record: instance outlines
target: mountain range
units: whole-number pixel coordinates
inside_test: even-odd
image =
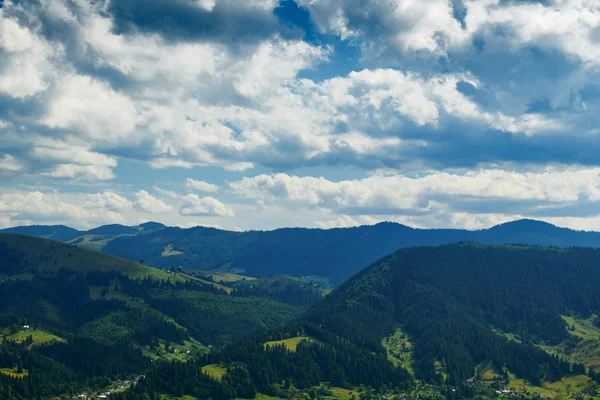
[[[416,247],[399,250],[381,259],[344,283],[297,319],[285,325],[201,358],[199,363],[221,372],[217,380],[206,380],[205,376],[192,373],[197,364],[190,364],[183,382],[163,378],[174,374],[171,365],[152,369],[140,391],[155,390],[191,395],[197,398],[230,399],[258,391],[279,398],[290,397],[290,386],[327,398],[351,398],[352,394],[371,399],[400,398],[549,398],[597,398],[595,380],[600,380],[595,371],[600,365],[600,298],[597,294],[600,283],[600,250],[587,248],[568,249],[461,243],[432,247]],[[177,392],[178,384],[195,390]]]
[[[160,268],[175,267],[213,271],[240,273],[255,277],[282,275],[322,277],[337,285],[378,259],[400,248],[427,245],[438,245],[465,241],[492,244],[524,244],[563,247],[581,246],[600,247],[600,233],[570,230],[536,220],[519,220],[480,230],[438,229],[420,229],[389,222],[360,227],[327,229],[285,228],[269,231],[257,231],[237,232],[204,227],[184,229],[150,222],[134,227],[119,225],[106,225],[87,231],[80,231],[64,226],[33,226],[9,228],[2,231],[49,238],[101,251],[117,256],[146,263]]]
[[[394,224],[331,230],[286,229],[269,232],[230,232],[204,228],[193,229],[104,226],[82,236],[111,236],[106,245],[134,239],[161,249],[167,232],[181,232],[185,240],[204,238],[212,254],[240,252],[262,244],[263,252],[257,251],[241,265],[270,260],[268,254],[289,255],[290,265],[301,266],[298,248],[318,250],[303,260],[314,260],[320,254],[338,254],[321,265],[320,276],[344,277],[344,262],[373,246],[379,251],[374,238],[408,246],[416,240],[451,240],[447,233],[478,234],[492,242],[516,238],[548,241],[556,246],[504,245],[464,242],[431,246],[402,247],[382,257],[340,284],[332,293],[315,277],[268,276],[262,277],[176,267],[160,268],[86,248],[80,235],[69,239],[73,244],[15,233],[0,233],[0,397],[12,400],[36,399],[92,393],[117,400],[210,398],[214,400],[308,398],[368,399],[506,397],[532,398],[539,396],[597,399],[600,362],[600,249],[569,246],[576,240],[593,245],[596,233],[577,232],[534,221],[521,221],[481,231],[418,230]],[[62,228],[34,227],[39,233],[59,235],[69,231]],[[337,244],[336,253],[327,253],[326,243]],[[170,241],[169,252],[183,252]],[[267,269],[249,269],[264,272],[277,270],[267,263]],[[316,271],[312,265],[298,271]]]

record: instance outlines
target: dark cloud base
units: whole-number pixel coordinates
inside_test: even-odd
[[[236,7],[232,5],[236,2],[218,2],[212,11],[206,11],[195,5],[189,0],[121,0],[111,2],[107,11],[113,17],[115,33],[120,34],[124,33],[129,34],[140,32],[145,33],[158,34],[172,41],[196,41],[201,40],[220,41],[227,44],[258,40],[272,36],[278,33],[284,36],[295,35],[294,30],[279,23],[278,18],[271,12],[266,12],[262,10],[254,10],[247,7]]]

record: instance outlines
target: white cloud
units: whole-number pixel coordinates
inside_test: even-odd
[[[91,151],[85,146],[67,143],[55,140],[50,140],[42,138],[38,138],[32,152],[33,157],[41,161],[63,163],[67,162],[79,165],[91,165],[104,166],[113,168],[117,166],[117,161],[114,157],[110,157],[100,153]]]
[[[400,175],[375,175],[359,180],[351,180],[335,182],[322,178],[290,176],[286,174],[262,175],[230,183],[231,188],[237,196],[265,203],[287,202],[296,205],[311,208],[320,208],[340,213],[350,213],[378,215],[403,215],[422,212],[431,213],[437,208],[448,206],[460,208],[465,201],[476,210],[478,205],[492,204],[502,214],[503,202],[522,202],[524,208],[531,212],[540,211],[536,208],[546,203],[549,208],[576,204],[580,201],[600,202],[600,168],[559,170],[549,169],[545,171],[528,173],[497,170],[483,170],[462,175],[438,172],[421,177],[411,178]],[[535,206],[527,205],[534,200]]]
[[[20,25],[17,20],[5,16],[5,8],[1,8],[0,13],[0,61],[0,92],[14,98],[22,99],[33,96],[46,90],[55,72],[54,57],[61,55],[63,50],[61,45],[53,46],[35,32]],[[9,1],[6,7],[12,6]]]
[[[332,0],[299,0],[299,4],[307,8],[321,31],[335,34],[344,39],[355,40],[362,44],[363,52],[369,55],[377,56],[387,49],[406,57],[421,57],[425,54],[428,61],[432,57],[447,56],[451,53],[470,51],[474,38],[478,35],[484,36],[491,46],[496,46],[496,50],[504,51],[507,47],[515,50],[531,46],[563,52],[586,63],[597,64],[600,59],[600,43],[594,39],[594,33],[600,26],[598,2],[586,0],[551,0],[543,4],[539,2],[507,2],[500,0],[467,0],[462,2],[463,10],[453,8],[461,4],[447,0],[375,0],[365,3],[359,0],[340,1]],[[464,25],[454,16],[464,11]],[[499,35],[497,29],[501,29],[503,33]]]
[[[104,208],[110,210],[119,211],[123,211],[132,208],[132,202],[124,197],[119,195],[115,193],[106,191],[106,192],[87,195],[87,204],[94,208]]]
[[[173,211],[173,206],[166,203],[161,200],[156,198],[144,190],[141,190],[136,193],[137,205],[144,211],[152,213],[168,213]]]
[[[115,176],[112,170],[108,167],[99,165],[58,164],[47,172],[42,172],[41,175],[56,178],[78,179],[89,180],[112,180]]]
[[[233,209],[220,201],[210,196],[201,198],[195,194],[189,194],[182,197],[185,203],[180,210],[180,215],[210,215],[227,217],[231,217],[235,216]]]
[[[570,55],[586,63],[598,65],[600,61],[600,43],[594,39],[594,32],[600,28],[600,19],[598,15],[600,8],[598,2],[583,0],[551,0],[548,4],[534,3],[510,3],[501,4],[499,0],[493,0],[479,1],[469,0],[465,4],[468,11],[465,20],[468,32],[472,35],[480,31],[488,33],[496,26],[501,26],[510,31],[501,40],[515,47],[535,46],[545,49],[557,50]]]
[[[239,67],[235,65],[234,69],[241,69],[234,81],[233,86],[243,96],[254,98],[265,94],[265,92],[277,90],[283,84],[297,77],[298,72],[324,60],[328,52],[321,48],[312,46],[302,41],[289,42],[278,40],[262,43],[248,60],[241,60]]]
[[[86,181],[109,181],[115,178],[119,161],[148,163],[159,187],[168,187],[173,168],[187,168],[191,177],[199,167],[220,167],[225,178],[248,176],[249,171],[310,171],[318,175],[349,166],[353,176],[364,176],[382,167],[392,172],[338,182],[327,177],[297,177],[286,174],[261,175],[231,184],[241,198],[255,199],[262,207],[224,204],[222,198],[184,195],[156,187],[152,195],[136,186],[128,193],[102,182],[105,192],[92,195],[22,192],[27,204],[55,205],[64,211],[48,218],[82,221],[126,220],[132,223],[155,212],[177,224],[216,224],[230,228],[233,214],[262,226],[300,225],[343,226],[378,221],[382,215],[419,226],[450,225],[478,226],[522,214],[553,212],[576,225],[583,222],[558,208],[599,201],[596,163],[592,149],[597,147],[599,96],[593,89],[600,57],[600,7],[592,0],[553,0],[544,3],[464,0],[464,24],[455,17],[451,0],[383,0],[363,1],[301,0],[319,29],[350,41],[348,49],[309,44],[288,30],[229,43],[220,38],[169,36],[159,29],[134,29],[123,35],[105,2],[49,0],[35,8],[26,2],[6,2],[0,13],[0,121],[0,176],[12,178],[26,177],[38,184],[64,185],[66,179],[83,186]],[[237,12],[270,18],[278,0],[192,0],[192,6],[225,20]],[[209,179],[210,183],[190,180],[187,188],[216,194],[222,181]],[[28,220],[17,211],[0,214],[1,225]],[[518,168],[565,163],[572,166],[533,172],[518,172]],[[554,69],[530,54],[554,55],[560,64]],[[518,60],[506,68],[500,63],[505,57]],[[545,105],[538,110],[530,105],[539,99]],[[461,173],[445,172],[448,168],[462,168]],[[354,56],[355,44],[362,53]]]
[[[379,219],[368,216],[353,216],[343,215],[333,220],[315,221],[316,225],[320,228],[324,229],[341,228],[347,228],[356,226],[367,225],[372,225],[382,221],[382,219]]]
[[[100,202],[90,202],[87,194],[62,194],[57,192],[45,193],[38,191],[25,192],[21,191],[12,191],[8,193],[0,194],[0,217],[6,226],[22,225],[36,223],[43,223],[52,224],[57,223],[80,227],[90,227],[108,223],[123,223],[124,219],[121,214],[110,209]]]
[[[164,196],[166,196],[173,199],[177,199],[181,197],[176,193],[173,191],[154,186],[153,189],[157,192]]]
[[[46,125],[50,128],[72,130],[99,143],[104,143],[113,145],[121,142],[130,144],[139,143],[139,138],[133,135],[138,119],[136,107],[128,97],[114,91],[106,84],[86,76],[65,76],[58,84],[57,90],[42,121]]]
[[[195,190],[212,193],[216,193],[219,189],[219,185],[211,184],[207,182],[190,178],[187,178],[185,184],[186,188],[190,190]]]
[[[6,173],[13,173],[21,171],[24,167],[22,163],[13,156],[9,154],[4,154],[0,159],[0,170]]]

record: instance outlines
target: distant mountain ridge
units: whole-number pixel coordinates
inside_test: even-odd
[[[425,245],[438,245],[463,241],[491,244],[523,244],[560,247],[600,247],[600,232],[577,231],[534,220],[524,219],[498,225],[491,228],[473,231],[457,229],[420,229],[386,221],[375,225],[331,229],[285,228],[268,231],[236,232],[198,226],[187,229],[166,226],[156,223],[146,223],[134,228],[120,225],[109,225],[83,232],[66,227],[21,227],[4,230],[70,242],[136,261],[142,259],[147,263],[159,267],[181,266],[188,268],[241,272],[256,277],[280,274],[300,276],[313,275],[328,278],[338,284],[378,259],[400,248]],[[94,237],[89,235],[107,235]]]

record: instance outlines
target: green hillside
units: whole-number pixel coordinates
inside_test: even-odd
[[[264,277],[272,275],[310,276],[324,278],[337,285],[380,258],[400,248],[428,245],[439,245],[461,241],[470,241],[494,244],[524,243],[547,246],[581,246],[600,247],[600,233],[575,231],[532,220],[520,220],[477,231],[445,229],[418,229],[395,223],[380,223],[375,225],[333,229],[286,228],[269,231],[235,232],[203,227],[185,229],[169,227],[145,234],[117,237],[107,242],[102,251],[133,260],[143,259],[153,265],[161,267],[180,266],[191,269],[236,273],[257,277]]]
[[[600,342],[597,314],[600,310],[600,250],[584,248],[562,249],[519,246],[497,246],[465,243],[445,246],[402,249],[382,259],[346,282],[296,320],[283,327],[202,357],[198,363],[202,365],[218,365],[222,374],[219,381],[194,373],[194,363],[181,366],[186,371],[182,384],[207,397],[229,399],[253,391],[283,398],[333,396],[331,387],[356,390],[362,398],[468,398],[480,396],[490,398],[533,398],[537,396],[553,398],[598,398],[597,382],[600,376],[593,370],[595,353],[580,354]],[[171,366],[163,366],[150,372],[144,385],[157,385],[163,393],[172,392],[177,384],[164,377],[174,373]],[[178,394],[195,395],[184,390]]]
[[[600,247],[600,233],[570,230],[535,220],[519,220],[476,231],[453,229],[419,229],[395,223],[385,222],[370,226],[328,229],[284,228],[271,231],[257,231],[237,232],[199,226],[186,229],[170,227],[154,222],[147,222],[138,226],[106,225],[86,231],[80,231],[62,226],[35,226],[10,228],[3,231],[49,238],[104,252],[134,261],[144,260],[148,264],[161,268],[179,267],[216,273],[240,274],[255,277],[263,277],[284,275],[310,279],[325,284],[338,285],[373,262],[398,249],[414,246],[437,245],[466,241],[494,244],[507,244],[522,243],[535,245],[564,247],[575,246]]]
[[[304,309],[297,305],[277,301],[269,298],[268,293],[248,294],[176,271],[166,271],[93,251],[45,239],[12,234],[0,234],[0,399],[47,399],[58,395],[69,396],[85,393],[100,393],[111,385],[123,386],[146,371],[155,363],[173,363],[189,361],[208,352],[210,348],[220,348],[249,337],[255,332],[280,326],[298,315]]]
[[[13,234],[0,234],[0,256],[3,260],[0,264],[0,276],[7,277],[30,277],[36,274],[54,274],[60,269],[66,269],[80,272],[93,271],[117,271],[132,278],[142,279],[147,277],[164,280],[174,280],[173,276],[158,269],[102,253],[80,248],[51,240],[29,236]]]

